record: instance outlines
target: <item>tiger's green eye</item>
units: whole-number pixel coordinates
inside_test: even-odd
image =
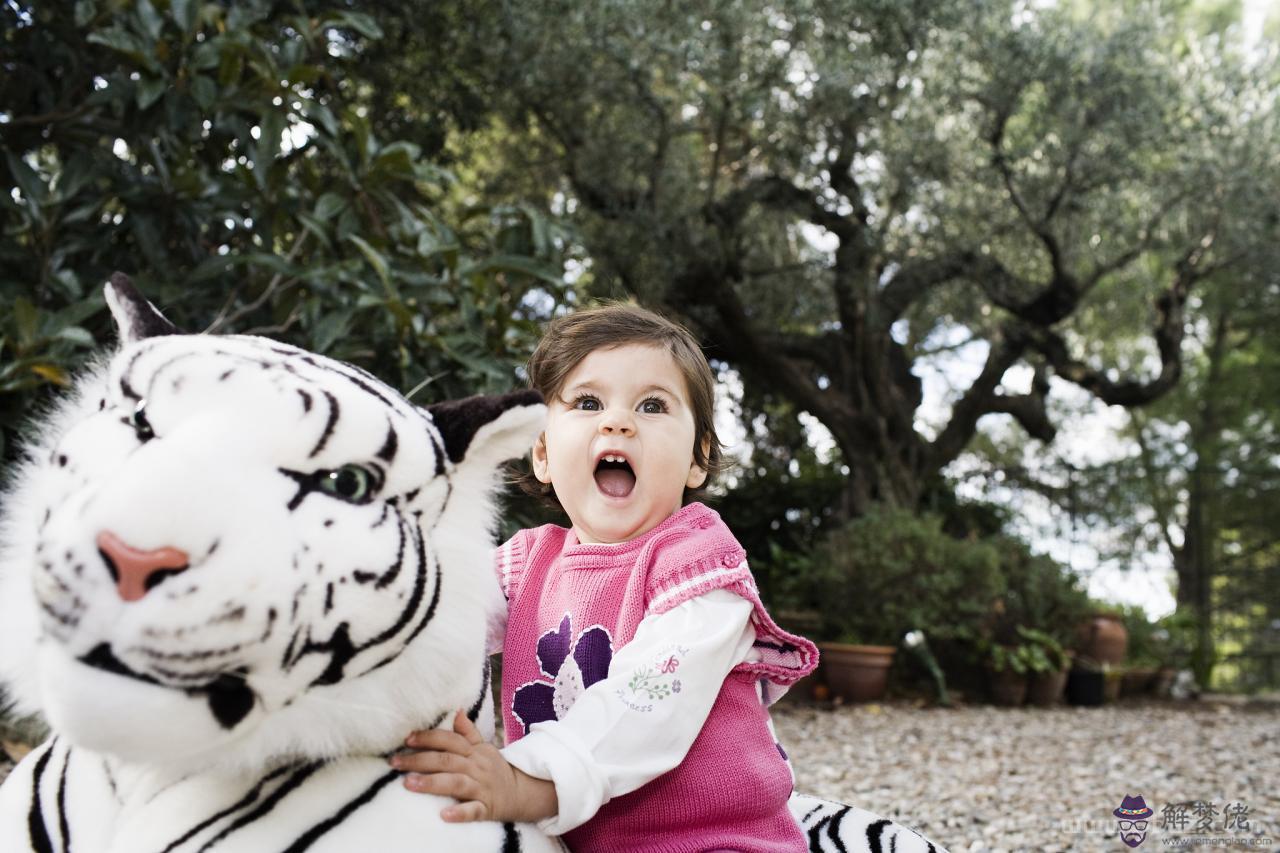
[[[377,473],[361,465],[349,464],[335,470],[321,473],[318,482],[319,490],[340,499],[354,503],[365,503],[372,499],[381,482]]]
[[[130,418],[130,422],[140,440],[145,442],[155,437],[154,432],[146,416],[146,399],[139,400]]]

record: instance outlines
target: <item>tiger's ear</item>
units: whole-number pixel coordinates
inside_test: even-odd
[[[116,271],[104,288],[104,295],[117,327],[120,345],[124,346],[145,338],[166,335],[182,334],[180,330],[138,292],[127,275]]]
[[[441,433],[449,460],[456,465],[465,460],[468,465],[477,464],[495,467],[503,461],[523,455],[536,435],[544,426],[546,408],[538,391],[526,390],[495,396],[481,395],[434,404],[426,408]]]

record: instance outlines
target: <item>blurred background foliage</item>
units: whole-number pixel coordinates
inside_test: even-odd
[[[1175,567],[1177,612],[1166,626],[1131,620],[1136,652],[1194,667],[1202,683],[1246,689],[1280,685],[1280,548],[1274,532],[1280,411],[1270,376],[1280,359],[1280,168],[1276,15],[1260,40],[1246,40],[1239,2],[890,3],[870,0],[709,3],[309,2],[163,0],[12,0],[0,6],[0,442],[9,462],[22,420],[112,336],[99,288],[120,269],[184,329],[271,335],[364,366],[421,403],[521,385],[521,368],[546,318],[596,298],[632,297],[691,324],[721,373],[742,438],[714,501],[748,549],[765,598],[776,610],[805,611],[823,637],[896,642],[906,629],[922,627],[947,668],[973,668],[983,644],[1017,643],[1021,626],[1065,643],[1092,607],[1079,574],[1044,555],[1029,519],[1047,516],[1098,532],[1102,559],[1140,571],[1161,563]],[[1123,415],[1106,461],[1080,460],[1054,434],[1107,402]],[[512,498],[507,528],[549,519],[532,503]]]

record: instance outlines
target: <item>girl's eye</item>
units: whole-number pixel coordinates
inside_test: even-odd
[[[596,397],[584,394],[575,398],[572,403],[572,408],[588,411],[599,411],[601,407],[600,401]]]
[[[322,472],[318,479],[318,487],[320,491],[343,500],[354,503],[365,503],[371,500],[380,484],[380,479],[377,473],[363,466],[350,464],[332,471]]]
[[[648,414],[659,414],[667,411],[667,407],[665,402],[659,398],[651,397],[642,402],[641,407],[642,412]]]

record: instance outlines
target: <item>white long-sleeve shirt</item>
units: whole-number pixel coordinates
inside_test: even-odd
[[[752,603],[727,589],[716,589],[690,599],[664,613],[645,617],[638,625],[634,637],[613,656],[608,676],[584,689],[561,719],[535,723],[527,735],[501,751],[511,764],[531,776],[554,782],[560,813],[539,823],[540,830],[558,836],[588,821],[608,800],[635,790],[680,764],[701,730],[730,670],[750,657],[756,633],[751,623]],[[651,674],[665,672],[676,677],[662,680],[671,688],[660,701],[648,701],[643,685]]]

